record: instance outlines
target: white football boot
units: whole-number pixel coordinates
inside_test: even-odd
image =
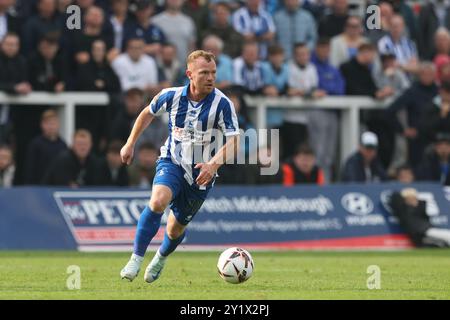
[[[148,266],[145,271],[144,278],[145,282],[151,283],[158,279],[163,268],[165,264],[167,257],[161,256],[158,249],[154,257]]]
[[[133,281],[139,273],[141,265],[144,259],[144,258],[139,256],[133,253],[130,259],[124,268],[121,270],[120,275],[122,279],[128,279],[129,281]]]

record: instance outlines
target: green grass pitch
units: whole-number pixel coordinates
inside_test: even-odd
[[[120,279],[119,272],[128,259],[129,254],[121,253],[35,252],[20,252],[0,251],[0,299],[212,299],[409,299],[450,299],[450,250],[413,250],[389,252],[327,252],[315,251],[311,252],[299,251],[251,252],[256,263],[253,277],[243,284],[235,285],[225,283],[219,276],[216,270],[216,263],[220,252],[175,252],[169,259],[161,278],[153,284],[146,284],[143,279],[143,269],[133,283]],[[81,271],[81,290],[70,290],[66,288],[67,267],[71,265],[78,265]],[[367,280],[371,275],[366,272],[369,265],[377,265],[381,271],[381,289],[367,289]],[[151,253],[145,259],[145,267],[149,261]]]

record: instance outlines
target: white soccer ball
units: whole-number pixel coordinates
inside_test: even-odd
[[[234,284],[238,284],[244,282],[249,279],[252,275],[254,267],[254,262],[249,252],[241,248],[235,247],[226,250],[220,255],[217,266],[219,274],[225,281]]]

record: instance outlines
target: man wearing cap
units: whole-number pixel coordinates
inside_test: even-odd
[[[365,182],[367,183],[384,181],[387,180],[386,172],[377,158],[378,139],[375,133],[367,131],[362,134],[359,150],[348,159],[345,164],[341,177],[342,181],[347,182]]]
[[[450,165],[449,167],[450,153],[450,133],[446,132],[440,132],[436,134],[436,137],[432,150],[424,155],[424,157],[417,168],[416,172],[417,180],[424,181],[434,181],[439,182],[446,185],[450,185],[449,173]]]

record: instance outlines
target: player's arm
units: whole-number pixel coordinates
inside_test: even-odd
[[[123,163],[130,164],[133,158],[134,153],[134,149],[136,142],[142,133],[151,123],[155,116],[149,112],[148,108],[144,108],[139,115],[136,120],[133,126],[132,130],[126,143],[121,150],[120,154]]]
[[[215,155],[209,162],[205,163],[199,163],[194,167],[201,170],[199,175],[196,180],[196,183],[201,186],[209,183],[214,176],[217,171],[222,165],[235,158],[237,155],[240,143],[239,135],[235,135],[228,138],[226,144],[221,147]]]

